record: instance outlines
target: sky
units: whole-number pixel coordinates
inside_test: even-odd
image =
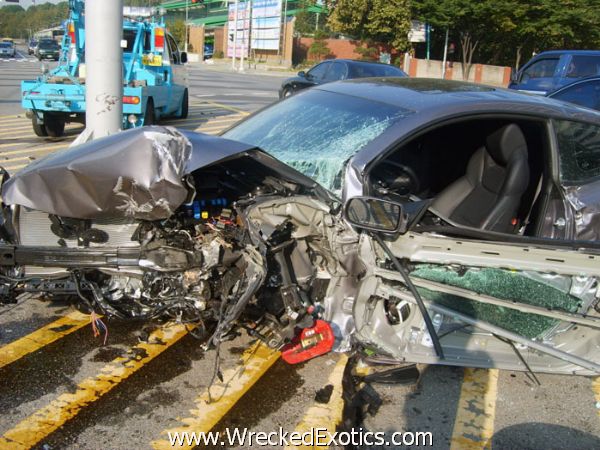
[[[34,3],[33,0],[20,0],[18,4],[22,6],[23,8],[27,8],[28,7]],[[35,4],[50,3],[58,3],[61,1],[65,1],[63,0],[35,0]],[[7,5],[17,5],[17,3],[8,3],[4,0],[0,0],[0,7]]]

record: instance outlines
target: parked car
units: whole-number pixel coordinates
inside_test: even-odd
[[[44,59],[51,59],[55,61],[59,61],[60,55],[61,47],[55,40],[51,39],[44,39],[40,40],[35,50],[35,55],[40,61]]]
[[[38,41],[34,39],[31,39],[28,43],[28,54],[31,55],[35,54],[35,51],[38,44]]]
[[[10,42],[6,42],[2,41],[4,42],[0,42],[0,56],[3,57],[15,57],[16,55],[16,50],[14,44]]]
[[[547,94],[548,97],[572,103],[592,109],[600,110],[600,76],[594,76],[575,81],[568,85],[562,87],[557,90]]]
[[[164,316],[193,324],[208,334],[209,343],[219,344],[238,325],[277,349],[319,318],[331,324],[341,350],[355,346],[402,361],[573,374],[600,374],[598,291],[600,275],[600,113],[554,100],[461,82],[403,78],[371,78],[321,85],[265,108],[218,137],[158,126],[129,130],[44,157],[3,181],[0,262],[1,299],[9,303],[21,292],[44,292],[55,297],[75,296],[83,308],[111,316],[142,319]]]
[[[300,71],[296,77],[288,78],[283,82],[279,91],[279,98],[285,98],[303,89],[321,84],[348,79],[372,77],[407,77],[408,75],[400,69],[394,66],[373,62],[359,61],[343,59],[336,59],[334,60],[327,60],[320,63],[311,68],[308,72]]]
[[[533,58],[511,77],[509,88],[537,94],[544,95],[572,82],[578,79],[600,74],[600,51],[576,50],[561,50],[540,53]]]

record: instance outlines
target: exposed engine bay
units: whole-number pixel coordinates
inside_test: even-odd
[[[331,207],[309,187],[285,178],[261,162],[265,155],[242,154],[186,173],[181,161],[175,161],[175,168],[183,173],[165,175],[165,167],[144,189],[132,182],[130,191],[117,191],[129,181],[120,174],[108,193],[115,201],[106,201],[100,188],[95,194],[103,206],[95,217],[64,217],[47,208],[42,211],[19,204],[4,208],[4,228],[10,245],[2,246],[1,293],[2,302],[12,302],[20,292],[35,292],[75,298],[85,311],[121,318],[151,319],[165,317],[196,325],[198,330],[211,332],[215,342],[224,337],[239,319],[247,330],[273,347],[279,347],[294,337],[296,328],[310,327],[320,311],[332,274],[345,275],[331,254],[330,241],[345,230],[335,227]],[[157,195],[156,184],[179,175],[187,193],[176,209],[168,194],[174,190]],[[158,143],[150,150],[155,156],[169,146]],[[153,194],[143,203],[134,197],[141,192]],[[114,211],[120,208],[119,198],[124,199],[121,217],[115,217]],[[77,184],[83,186],[88,181],[80,172]],[[64,209],[66,203],[54,198],[54,205]],[[173,140],[186,137],[171,129]],[[12,196],[9,183],[4,198]],[[137,136],[146,144],[149,136]],[[157,158],[164,163],[166,159],[160,154]],[[38,180],[45,173],[38,171]]]

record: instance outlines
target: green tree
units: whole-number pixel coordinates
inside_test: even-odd
[[[314,40],[308,50],[308,53],[312,58],[320,60],[324,58],[330,54],[330,50],[325,39],[329,36],[323,31],[315,33]]]
[[[417,18],[430,24],[441,33],[449,32],[460,44],[460,53],[463,79],[468,79],[474,60],[475,52],[482,46],[501,35],[505,35],[513,30],[515,25],[508,17],[508,10],[513,1],[489,0],[413,0],[412,4]]]
[[[411,13],[408,0],[337,0],[331,2],[331,12],[328,23],[333,31],[349,35],[362,40],[369,40],[389,44],[398,50],[403,51],[409,48],[408,35],[410,25]]]

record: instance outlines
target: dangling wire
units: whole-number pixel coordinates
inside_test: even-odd
[[[101,336],[101,332],[99,326],[104,332],[104,338],[103,345],[106,345],[108,337],[108,328],[101,319],[96,313],[92,311],[90,315],[90,321],[92,326],[93,333],[95,338]]]

